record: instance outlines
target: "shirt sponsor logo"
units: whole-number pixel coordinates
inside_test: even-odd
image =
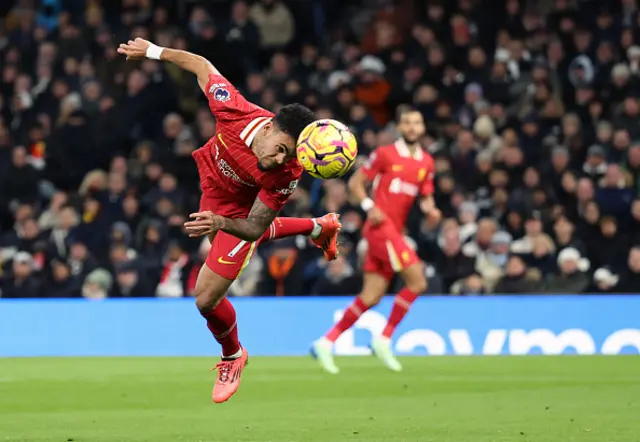
[[[218,159],[217,164],[220,171],[225,177],[232,179],[237,182],[244,185],[249,187],[253,187],[254,185],[245,181],[241,179],[238,175],[224,159]]]
[[[394,178],[390,183],[389,188],[389,192],[392,194],[404,194],[413,197],[417,196],[419,189],[415,184],[409,183],[398,178]]]

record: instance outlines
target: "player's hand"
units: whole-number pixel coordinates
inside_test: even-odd
[[[184,223],[185,230],[192,238],[211,235],[219,230],[222,225],[222,217],[209,211],[190,214],[192,221],[188,221]]]
[[[383,213],[378,207],[374,207],[368,211],[367,216],[367,217],[371,224],[375,226],[380,224],[384,221],[385,217],[384,211]]]
[[[125,55],[127,60],[135,60],[146,59],[146,52],[152,42],[141,38],[137,38],[134,40],[130,40],[126,43],[121,43],[116,51],[120,54]]]

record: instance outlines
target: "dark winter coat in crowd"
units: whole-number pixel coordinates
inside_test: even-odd
[[[547,278],[542,285],[542,288],[545,293],[552,294],[576,294],[585,293],[591,282],[588,274],[578,271],[570,275],[562,274],[554,274]]]
[[[461,250],[460,252],[453,256],[447,256],[444,252],[440,252],[436,261],[435,266],[438,270],[443,282],[444,290],[448,292],[452,284],[460,279],[468,276],[475,272],[475,259],[464,255]]]
[[[627,269],[621,276],[620,280],[616,288],[616,292],[623,293],[636,294],[640,294],[640,272],[634,272],[630,269]]]
[[[14,277],[9,277],[3,282],[0,281],[0,298],[37,298],[43,296],[42,287],[38,279],[34,277],[25,279],[17,279]]]
[[[13,201],[24,203],[33,203],[37,201],[39,192],[38,185],[39,174],[32,166],[27,164],[22,167],[18,167],[11,165],[5,173],[0,176],[0,192],[3,196],[0,200],[4,199],[10,202]]]
[[[507,294],[533,294],[540,290],[540,284],[527,278],[528,277],[524,274],[516,276],[503,276],[494,289],[494,293]]]
[[[350,296],[356,295],[361,292],[362,284],[362,276],[355,274],[342,279],[334,280],[328,277],[324,276],[317,281],[312,290],[312,293],[319,295]]]

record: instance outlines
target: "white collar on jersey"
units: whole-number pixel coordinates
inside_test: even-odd
[[[240,134],[240,138],[244,141],[246,145],[250,147],[255,137],[259,130],[267,124],[272,118],[262,116],[264,117],[258,117],[254,119],[242,130]]]
[[[394,144],[396,149],[398,153],[401,157],[411,157],[409,150],[406,143],[403,139],[398,139]],[[423,159],[423,152],[421,147],[414,152],[413,159],[420,161]]]

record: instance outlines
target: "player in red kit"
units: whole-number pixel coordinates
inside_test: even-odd
[[[312,354],[326,371],[334,374],[340,372],[333,359],[332,350],[333,344],[343,332],[349,329],[364,312],[378,304],[387,291],[391,279],[398,272],[404,280],[406,286],[396,295],[391,314],[381,336],[372,338],[371,348],[387,367],[395,371],[400,371],[402,367],[391,351],[390,339],[396,327],[403,318],[416,298],[428,287],[422,262],[404,238],[403,231],[409,212],[417,197],[421,197],[420,209],[433,222],[438,222],[441,216],[440,211],[435,208],[433,196],[434,163],[432,157],[421,149],[419,139],[425,132],[425,125],[421,113],[411,108],[405,108],[399,115],[398,129],[402,137],[392,145],[378,147],[370,157],[367,163],[356,172],[349,181],[349,187],[353,197],[359,201],[363,210],[367,213],[367,220],[363,228],[363,237],[368,243],[364,266],[363,290],[345,312],[343,316],[325,336],[313,343]],[[372,183],[373,197],[367,197],[366,182]]]
[[[311,237],[313,242],[323,250],[328,261],[336,258],[337,252],[337,236],[340,226],[337,214],[329,214],[317,219],[297,218],[277,218],[278,213],[295,190],[303,169],[297,160],[296,141],[301,131],[315,119],[313,112],[300,104],[284,106],[276,115],[246,100],[218,71],[209,61],[202,57],[185,51],[159,47],[145,40],[139,38],[119,46],[118,52],[130,59],[148,58],[170,62],[195,74],[217,123],[215,136],[193,154],[198,167],[202,194],[199,212],[191,215],[192,220],[184,224],[190,236],[195,237],[207,235],[212,243],[205,265],[201,270],[196,283],[196,304],[214,338],[222,345],[222,360],[216,366],[218,374],[212,395],[214,402],[225,402],[239,389],[241,375],[247,361],[247,352],[239,343],[235,309],[225,296],[229,287],[249,262],[258,244],[267,240],[303,234]]]

